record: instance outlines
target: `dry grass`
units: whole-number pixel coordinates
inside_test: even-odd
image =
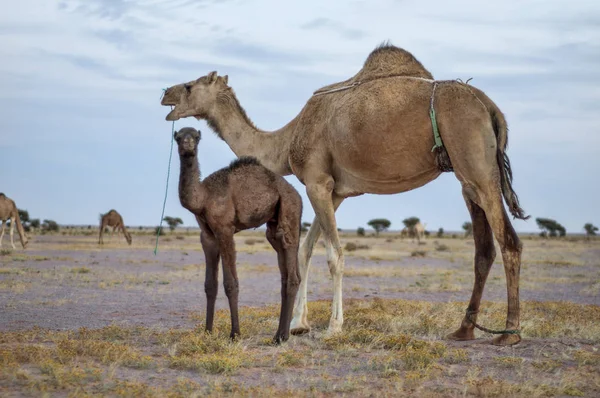
[[[600,392],[600,378],[597,372],[600,356],[594,349],[600,341],[600,307],[564,303],[523,303],[523,335],[526,341],[539,336],[561,339],[568,335],[571,342],[586,341],[588,345],[555,343],[559,348],[547,350],[548,343],[538,344],[539,352],[533,354],[515,349],[494,349],[486,343],[456,345],[440,338],[456,327],[464,309],[464,303],[435,304],[426,302],[375,299],[370,301],[351,300],[346,303],[344,333],[331,336],[321,334],[328,324],[329,302],[309,303],[314,332],[310,336],[294,337],[281,347],[271,345],[269,332],[274,330],[277,321],[278,307],[244,308],[241,314],[243,336],[236,343],[228,340],[229,316],[228,311],[217,311],[215,333],[210,336],[199,329],[176,329],[163,331],[140,327],[128,328],[113,326],[100,329],[59,332],[37,329],[27,331],[0,333],[0,384],[10,391],[30,391],[35,394],[47,393],[164,396],[184,396],[195,393],[218,396],[226,392],[243,396],[279,394],[316,395],[344,392],[363,396],[392,388],[400,394],[417,394],[423,396],[455,395],[459,393],[451,380],[462,379],[468,395],[485,396],[515,396],[594,395]],[[503,323],[504,305],[485,303],[481,321],[491,325]],[[262,383],[263,379],[282,378],[284,383]]]
[[[296,336],[280,347],[270,343],[278,322],[278,305],[240,309],[242,337],[233,343],[229,339],[229,311],[217,311],[213,335],[203,333],[204,314],[194,314],[192,320],[200,326],[169,329],[111,326],[98,329],[55,331],[39,329],[0,333],[0,388],[7,396],[135,396],[154,397],[225,396],[477,396],[488,397],[517,396],[600,396],[600,306],[559,302],[522,302],[522,344],[507,349],[490,346],[491,336],[478,333],[482,339],[467,343],[446,341],[444,336],[458,327],[467,303],[374,299],[350,300],[344,302],[344,333],[331,336],[325,334],[330,314],[330,301],[309,302],[309,319],[314,330],[308,335]],[[31,256],[15,250],[0,254],[0,292],[14,298],[45,283],[107,289],[151,289],[159,294],[181,280],[197,280],[200,293],[202,278],[198,276],[203,260],[197,234],[178,231],[170,242],[161,238],[159,250],[171,250],[191,257],[157,272],[157,260],[124,259],[135,270],[101,273],[92,261],[74,262],[66,257]],[[420,246],[410,240],[364,238],[342,234],[343,245],[351,241],[356,247],[351,256],[366,259],[366,266],[346,266],[344,283],[360,289],[365,277],[407,282],[395,291],[434,292],[471,291],[473,242],[462,239],[443,239]],[[526,240],[521,284],[531,291],[574,282],[587,282],[580,295],[596,295],[599,289],[600,267],[591,266],[578,254],[589,242]],[[265,251],[275,254],[260,230],[236,236],[238,251],[250,254]],[[502,328],[506,312],[505,303],[483,302],[478,321],[491,328]],[[279,272],[275,263],[239,263],[240,278]],[[80,251],[98,253],[94,235],[66,245]],[[133,248],[153,248],[154,238],[144,231],[135,235]],[[500,255],[494,270],[502,276],[491,275],[487,286],[504,287]],[[121,250],[127,247],[122,237],[108,240],[103,250]],[[328,270],[315,267],[310,278],[329,278]],[[432,261],[444,260],[457,267],[438,269]],[[37,298],[30,305],[60,305],[58,300],[46,302]],[[426,257],[410,258],[411,251],[424,250]],[[393,287],[386,284],[377,290],[384,293]],[[29,262],[40,263],[36,269]],[[325,253],[319,245],[316,252]]]

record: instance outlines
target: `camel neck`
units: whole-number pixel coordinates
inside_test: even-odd
[[[204,188],[200,178],[200,171],[197,157],[186,157],[180,156],[180,163],[179,196],[182,206],[193,213],[197,213],[202,209],[204,198]]]
[[[209,125],[230,147],[237,157],[252,156],[258,159],[267,168],[280,175],[288,175],[292,173],[289,164],[288,159],[291,136],[295,123],[295,119],[283,128],[273,132],[266,132],[256,128],[246,115],[235,96],[231,94],[221,99],[218,106],[207,120]]]

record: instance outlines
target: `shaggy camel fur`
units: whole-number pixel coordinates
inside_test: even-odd
[[[502,113],[490,98],[477,88],[457,81],[434,82],[431,76],[411,54],[394,46],[383,45],[372,52],[351,84],[340,83],[321,90],[310,98],[300,113],[284,127],[271,133],[257,129],[245,113],[228,82],[228,77],[212,72],[195,80],[167,88],[161,103],[175,108],[165,117],[169,121],[191,116],[204,120],[228,144],[237,156],[252,155],[268,168],[281,175],[294,174],[305,186],[316,217],[299,251],[299,263],[302,280],[292,322],[292,334],[310,331],[307,315],[307,284],[310,259],[314,246],[322,230],[327,246],[327,261],[333,281],[332,313],[328,333],[340,332],[343,322],[342,297],[343,253],[336,227],[335,212],[344,199],[366,193],[387,194],[403,192],[422,186],[439,177],[442,167],[437,153],[431,151],[434,142],[429,112],[432,102],[436,112],[439,131],[472,218],[475,231],[475,282],[468,310],[459,329],[448,337],[460,340],[474,340],[474,325],[486,279],[495,257],[492,231],[498,241],[502,252],[507,280],[508,302],[506,330],[519,330],[519,278],[522,246],[503,205],[503,197],[515,218],[526,218],[512,187],[512,173],[506,152],[507,142],[507,125]],[[493,340],[494,344],[509,345],[520,342],[519,334],[503,334]]]
[[[281,279],[281,307],[278,330],[273,340],[278,343],[288,340],[294,302],[300,282],[298,266],[298,253],[302,204],[301,195],[282,177],[277,175],[260,164],[255,158],[249,157],[240,158],[201,181],[197,153],[201,133],[193,128],[184,128],[175,133],[181,165],[179,185],[179,194],[181,205],[195,215],[201,230],[201,242],[206,259],[205,291],[207,298],[206,331],[212,331],[216,297],[218,289],[218,272],[219,258],[222,257],[224,287],[229,303],[231,315],[231,339],[240,334],[238,315],[238,283],[234,234],[242,230],[259,227],[267,222],[266,237],[277,253]]]
[[[20,218],[18,214],[18,209],[14,201],[9,198],[4,194],[0,192],[0,221],[2,222],[2,226],[0,236],[0,247],[2,246],[2,242],[5,231],[5,225],[8,220],[10,220],[10,240],[12,248],[16,249],[13,237],[15,224],[16,224],[23,249],[25,249],[28,243]]]
[[[116,210],[112,209],[105,214],[101,216],[99,236],[99,244],[104,244],[103,237],[105,227],[112,227],[112,234],[114,235],[115,230],[122,231],[125,238],[128,244],[131,245],[132,241],[132,237],[128,232],[124,224],[122,217]]]

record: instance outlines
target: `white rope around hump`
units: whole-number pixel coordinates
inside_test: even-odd
[[[362,81],[358,81],[348,85],[334,88],[329,90],[323,91],[316,90],[312,95],[315,96],[337,92],[347,90],[353,88],[362,84],[369,81],[388,78],[399,78],[408,79],[419,80],[432,83],[436,80],[419,77],[413,76],[393,75],[391,76],[384,76],[376,77]]]

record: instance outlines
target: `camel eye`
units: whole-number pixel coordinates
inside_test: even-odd
[[[191,92],[191,86],[189,84],[185,84],[184,86],[186,90],[188,93]]]

